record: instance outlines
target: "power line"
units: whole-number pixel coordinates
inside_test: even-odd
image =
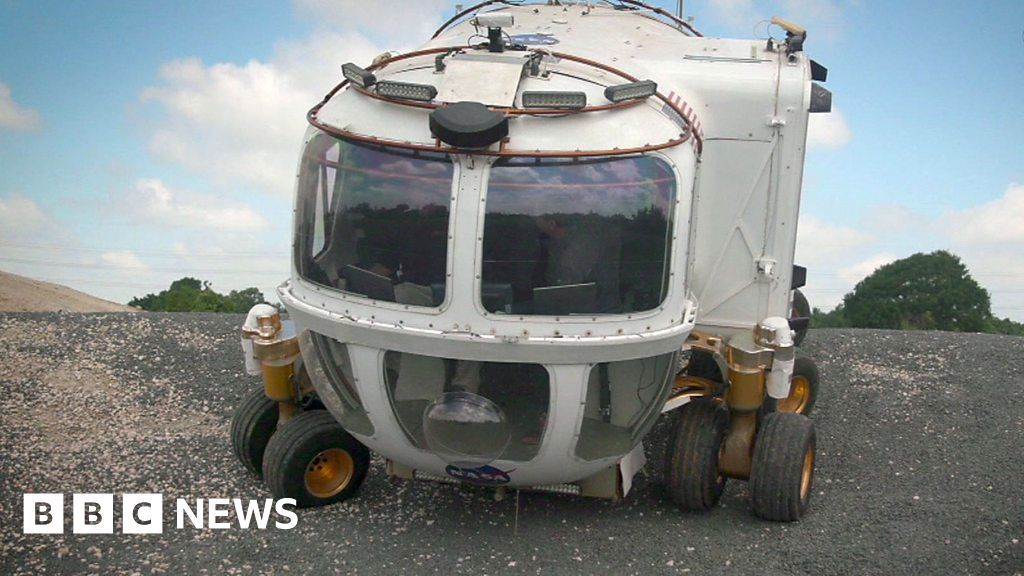
[[[114,270],[133,272],[162,272],[216,274],[234,274],[274,276],[281,276],[283,272],[270,271],[231,269],[220,268],[216,269],[209,268],[171,267],[122,266],[107,264],[96,264],[61,262],[14,258],[0,258],[0,262],[6,262],[44,266],[87,269]]]
[[[271,251],[232,251],[210,252],[180,252],[172,250],[146,249],[126,249],[137,254],[163,256],[173,256],[186,258],[191,257],[225,257],[248,256],[265,256]],[[125,251],[125,247],[113,248],[100,248],[65,246],[57,245],[0,241],[0,246],[8,246],[20,248],[41,250],[43,249],[72,252],[83,252],[100,253]],[[281,252],[287,252],[287,248],[283,248]]]

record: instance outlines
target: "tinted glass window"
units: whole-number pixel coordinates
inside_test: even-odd
[[[597,364],[592,370],[588,380],[586,405],[575,454],[586,461],[628,453],[643,437],[653,425],[661,411],[669,391],[676,364],[676,354],[671,353],[660,356],[633,360]]]
[[[549,374],[540,364],[484,362],[450,359],[389,351],[384,356],[384,372],[387,389],[394,411],[411,442],[419,448],[429,450],[424,428],[425,413],[432,402],[451,392],[463,392],[481,396],[497,406],[509,428],[509,444],[497,458],[502,460],[527,461],[536,455],[546,428],[549,405]],[[471,452],[484,433],[467,426],[463,439],[465,452]]]
[[[518,159],[498,161],[490,171],[483,245],[483,304],[488,311],[498,313],[560,315],[579,313],[628,313],[656,308],[666,296],[676,185],[670,166],[660,159],[648,156],[563,162]]]
[[[304,152],[300,175],[296,224],[296,263],[301,276],[316,283],[381,300],[421,306],[437,306],[444,300],[447,253],[447,242],[453,166],[446,156],[409,153],[361,146],[321,134],[311,140]]]
[[[305,330],[300,336],[300,347],[307,372],[323,403],[347,430],[369,436],[373,434],[374,428],[364,409],[354,382],[351,362],[346,345],[334,339]]]

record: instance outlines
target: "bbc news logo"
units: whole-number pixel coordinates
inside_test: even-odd
[[[189,526],[196,529],[229,529],[233,527],[232,518],[240,529],[266,529],[270,526],[286,530],[296,527],[298,518],[294,510],[297,501],[289,498],[277,500],[248,500],[220,498],[198,498],[193,502],[178,497],[174,504],[175,526],[180,530]],[[158,493],[121,494],[121,534],[162,534],[164,529],[164,497]],[[76,534],[113,534],[115,517],[114,494],[104,493],[72,494],[72,532]],[[23,534],[63,534],[65,529],[64,493],[25,493],[23,501]]]

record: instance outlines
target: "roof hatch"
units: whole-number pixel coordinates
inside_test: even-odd
[[[474,101],[489,106],[508,108],[513,106],[525,65],[533,54],[529,52],[515,52],[475,54],[460,53],[454,55],[447,61],[437,98],[444,102]]]

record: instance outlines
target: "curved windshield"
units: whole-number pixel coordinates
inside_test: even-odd
[[[482,303],[489,312],[525,315],[620,314],[653,309],[663,301],[667,293],[676,186],[673,172],[667,163],[654,157],[601,158],[591,161],[539,161],[532,159],[501,160],[491,167],[483,241]]]
[[[304,278],[322,285],[380,300],[427,307],[438,307],[445,299],[447,247],[453,165],[444,155],[415,153],[358,145],[319,133],[307,145],[303,155],[299,181],[296,221],[296,261],[299,274]]]

